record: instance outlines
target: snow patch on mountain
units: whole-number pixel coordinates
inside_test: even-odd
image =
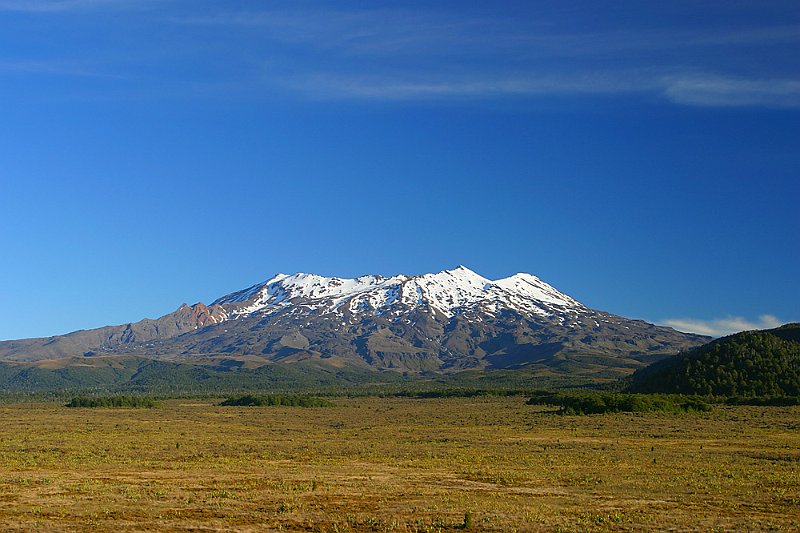
[[[535,276],[524,273],[519,273],[510,277],[492,282],[492,285],[504,292],[512,294],[529,301],[545,303],[567,308],[585,308],[582,304],[552,287]]]
[[[543,316],[590,311],[585,306],[532,275],[522,273],[498,280],[490,280],[463,266],[450,270],[417,276],[398,275],[387,278],[376,275],[369,275],[351,279],[298,273],[292,275],[280,274],[263,283],[223,297],[213,303],[227,307],[231,318],[257,313],[267,315],[293,305],[301,305],[306,309],[341,313],[344,308],[354,315],[367,314],[382,315],[393,309],[400,315],[399,305],[406,309],[426,308],[450,317],[477,307],[494,314],[506,309]]]

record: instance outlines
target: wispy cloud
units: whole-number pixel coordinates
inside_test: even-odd
[[[245,11],[212,3],[199,5],[196,10],[167,9],[175,0],[0,0],[0,10],[33,13],[64,13],[106,9],[158,7],[158,18],[147,17],[148,23],[167,26],[176,37],[165,47],[156,42],[121,48],[101,48],[108,69],[135,77],[131,64],[146,65],[166,75],[158,80],[195,91],[204,87],[227,87],[239,95],[281,94],[317,100],[387,101],[466,100],[559,96],[637,96],[683,106],[800,108],[800,80],[794,70],[781,67],[771,54],[770,70],[751,66],[741,71],[725,58],[754,46],[784,54],[800,41],[800,25],[790,25],[654,29],[640,26],[622,30],[599,26],[586,31],[562,31],[558,17],[512,17],[507,9],[449,12],[426,9],[368,8],[298,7],[289,1]],[[0,70],[69,76],[84,75],[79,68],[62,68],[23,58],[18,64],[0,64]],[[171,68],[175,42],[192,47],[179,60],[196,67],[189,81],[186,68]],[[87,58],[96,51],[83,50]]]
[[[271,77],[269,81],[316,99],[362,99],[396,101],[453,98],[487,98],[505,96],[620,95],[636,93],[649,94],[679,105],[719,107],[740,107],[753,106],[779,108],[800,108],[800,80],[786,79],[770,80],[731,78],[711,74],[705,75],[693,72],[664,74],[653,71],[629,70],[607,70],[569,73],[538,72],[505,74],[494,72],[482,72],[448,75],[418,72],[405,74],[389,73],[368,75],[340,73],[304,73]]]
[[[311,97],[325,99],[409,100],[445,98],[475,98],[501,96],[523,96],[573,94],[617,94],[644,90],[650,87],[646,80],[630,77],[622,77],[609,73],[586,73],[573,75],[505,76],[488,74],[483,76],[444,76],[438,75],[407,77],[392,75],[373,75],[367,76],[335,74],[318,74],[289,78],[285,82],[288,87]]]
[[[790,79],[769,80],[732,78],[713,76],[698,77],[692,76],[668,79],[663,94],[674,103],[697,106],[731,107],[746,106],[760,106],[780,108],[795,108],[800,107],[800,80]]]
[[[593,56],[610,53],[622,53],[629,51],[650,53],[654,51],[697,49],[759,45],[776,45],[800,42],[800,25],[777,26],[752,28],[687,30],[678,29],[666,30],[641,30],[611,31],[564,34],[553,33],[528,35],[524,39],[540,51],[559,56]]]
[[[180,24],[219,27],[253,28],[264,38],[279,43],[305,46],[311,48],[347,54],[385,55],[416,54],[422,50],[431,55],[445,54],[457,47],[468,47],[470,43],[479,44],[490,53],[507,40],[516,40],[519,30],[505,28],[502,20],[483,20],[463,18],[449,14],[445,16],[423,11],[415,12],[397,9],[346,10],[326,9],[307,10],[293,9],[250,12],[224,12],[215,14],[172,18],[173,22]]]
[[[684,318],[667,319],[660,322],[664,324],[680,331],[695,333],[717,337],[728,335],[742,331],[760,329],[768,329],[780,326],[783,322],[773,315],[762,315],[756,320],[751,320],[741,317],[730,317],[708,320]]]
[[[73,77],[82,77],[116,79],[123,79],[123,76],[102,72],[93,66],[89,66],[83,62],[74,62],[62,60],[26,60],[24,61],[0,61],[0,72],[26,74],[34,74],[46,76]]]
[[[145,4],[153,4],[156,0],[0,0],[0,11],[27,13],[54,13],[84,10],[101,7],[128,8],[132,6],[137,6]]]
[[[348,10],[330,9],[269,9],[250,12],[228,11],[173,19],[178,24],[251,29],[262,39],[295,50],[313,51],[313,59],[285,72],[271,72],[263,78],[267,85],[280,86],[302,96],[318,99],[334,99],[404,101],[431,99],[471,99],[515,96],[648,94],[678,105],[721,107],[754,106],[780,108],[800,108],[800,80],[790,77],[770,79],[752,71],[739,76],[715,61],[721,51],[751,46],[784,46],[800,42],[800,24],[744,27],[613,30],[561,33],[541,21],[499,15],[479,18],[467,12],[459,15],[397,9],[361,9]]]
[[[300,43],[316,48],[336,49],[350,53],[391,54],[401,52],[416,52],[422,49],[429,54],[449,55],[454,50],[473,50],[473,45],[485,53],[513,50],[527,57],[590,57],[613,52],[735,46],[784,44],[800,41],[800,25],[785,25],[764,27],[716,28],[657,30],[613,30],[577,33],[561,33],[552,31],[550,25],[530,19],[523,20],[500,16],[478,18],[425,11],[411,11],[399,9],[363,9],[349,10],[327,9],[276,9],[245,12],[226,12],[174,18],[173,22],[192,25],[222,26],[258,29],[268,38],[281,42]]]

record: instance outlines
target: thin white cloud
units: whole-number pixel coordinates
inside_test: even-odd
[[[786,25],[779,26],[731,29],[705,29],[701,31],[677,29],[656,31],[648,30],[611,31],[577,34],[548,34],[527,36],[528,42],[551,54],[567,56],[594,56],[599,54],[648,51],[649,52],[693,48],[697,49],[715,47],[733,47],[759,45],[779,45],[800,42],[800,25]]]
[[[306,76],[287,80],[286,87],[314,98],[327,99],[411,100],[445,98],[475,98],[518,95],[523,96],[573,94],[616,94],[640,91],[653,87],[645,79],[601,73],[587,73],[574,75],[551,75],[510,77],[496,76],[473,77],[455,76],[448,78],[440,76],[419,77],[415,79],[392,76],[354,76],[322,74]]]
[[[32,74],[48,76],[75,77],[84,77],[117,79],[123,79],[123,76],[102,72],[95,67],[85,64],[59,60],[37,61],[28,60],[26,61],[0,61],[0,72],[24,74]]]
[[[475,53],[478,48],[485,53],[492,54],[508,40],[514,40],[519,31],[505,26],[502,20],[474,20],[451,14],[445,16],[431,12],[396,9],[345,10],[333,9],[277,9],[248,12],[223,12],[170,18],[175,24],[215,27],[231,27],[256,30],[263,39],[283,45],[297,46],[345,55],[363,55],[390,56],[417,55],[421,52],[431,55]]]
[[[660,323],[680,331],[718,337],[724,336],[743,331],[761,329],[769,329],[779,327],[783,322],[774,315],[765,314],[758,317],[758,320],[751,320],[741,317],[734,317],[730,316],[725,318],[706,320],[686,318],[667,319]]]
[[[512,51],[525,57],[591,57],[600,54],[694,48],[782,44],[800,41],[800,25],[782,25],[756,27],[655,30],[620,30],[578,33],[556,33],[545,23],[502,16],[474,18],[421,10],[411,11],[400,9],[274,9],[245,12],[233,11],[174,18],[172,22],[191,25],[246,27],[256,28],[266,37],[279,42],[301,44],[320,49],[334,49],[348,53],[391,54],[423,51],[427,54],[448,56],[468,50],[485,54]]]
[[[486,72],[476,72],[470,75],[450,75],[415,73],[400,74],[394,73],[368,75],[337,73],[306,73],[298,75],[286,74],[268,77],[265,82],[278,84],[301,95],[317,99],[357,99],[396,101],[452,98],[487,98],[508,96],[621,95],[635,93],[650,94],[680,105],[716,107],[739,107],[800,108],[800,80],[786,79],[777,80],[745,79],[693,73],[665,75],[654,71],[630,70],[610,70],[593,72],[561,73],[535,73],[506,75]]]
[[[26,13],[55,13],[77,11],[101,7],[122,8],[127,8],[144,4],[152,4],[155,0],[0,0],[0,11]]]
[[[201,63],[208,69],[209,77],[174,81],[196,91],[197,87],[229,87],[241,94],[288,93],[296,97],[323,100],[413,101],[418,100],[468,100],[557,96],[638,96],[684,106],[800,108],[800,78],[791,70],[770,72],[774,80],[753,71],[738,76],[719,57],[721,51],[741,46],[779,46],[772,50],[788,50],[793,43],[800,42],[800,25],[777,25],[769,27],[642,29],[557,34],[548,20],[516,19],[506,14],[479,18],[468,12],[450,13],[435,10],[302,8],[283,3],[281,7],[242,11],[213,7],[211,12],[200,9],[181,15],[165,10],[155,22],[173,25],[176,31],[203,31],[204,44],[197,54],[226,49],[234,59],[220,71],[217,56]],[[44,13],[165,6],[174,0],[0,0],[0,11]],[[72,76],[92,74],[90,69],[23,59],[16,64],[0,62],[0,71]],[[128,68],[132,51],[104,51],[109,67],[122,57],[121,65],[113,70],[124,73]],[[251,46],[237,48],[226,30],[246,35]],[[161,51],[152,60],[165,66],[170,59]],[[211,78],[221,72],[224,79]]]
[[[667,79],[664,94],[670,101],[680,104],[696,106],[730,107],[755,106],[782,108],[800,108],[800,80],[788,79],[767,80],[732,78],[708,76],[687,76],[689,77]]]
[[[385,9],[281,8],[248,11],[221,11],[171,19],[178,24],[253,29],[261,38],[279,47],[312,51],[316,61],[297,63],[283,72],[271,72],[263,79],[266,85],[288,89],[296,94],[316,99],[335,99],[404,101],[430,99],[485,98],[548,95],[609,95],[642,92],[679,105],[726,107],[756,106],[782,108],[800,107],[800,81],[791,78],[768,80],[753,73],[740,77],[713,74],[720,50],[736,50],[743,46],[789,46],[800,41],[800,24],[760,26],[617,30],[559,34],[546,19],[518,19],[498,11],[492,16],[477,18],[466,12],[455,14],[428,10]],[[553,66],[554,58],[564,58],[569,60]],[[696,51],[687,63],[687,49]]]

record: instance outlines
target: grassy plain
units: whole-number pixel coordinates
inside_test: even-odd
[[[242,531],[452,531],[465,529],[497,531],[790,530],[800,529],[800,407],[718,407],[709,414],[614,414],[587,416],[557,416],[547,407],[526,405],[524,396],[434,399],[380,398],[335,399],[335,407],[301,409],[294,407],[220,407],[210,400],[170,400],[153,409],[70,409],[54,403],[0,405],[0,529],[35,531],[115,530]]]

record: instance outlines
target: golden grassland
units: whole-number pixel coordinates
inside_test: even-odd
[[[450,531],[464,529],[495,531],[796,530],[800,527],[800,407],[720,407],[706,414],[615,414],[578,417],[558,416],[546,407],[525,405],[523,396],[437,399],[377,398],[337,399],[335,407],[302,409],[289,407],[218,407],[213,400],[171,400],[154,409],[69,409],[55,403],[0,405],[0,529],[34,531],[116,530],[241,531]]]

